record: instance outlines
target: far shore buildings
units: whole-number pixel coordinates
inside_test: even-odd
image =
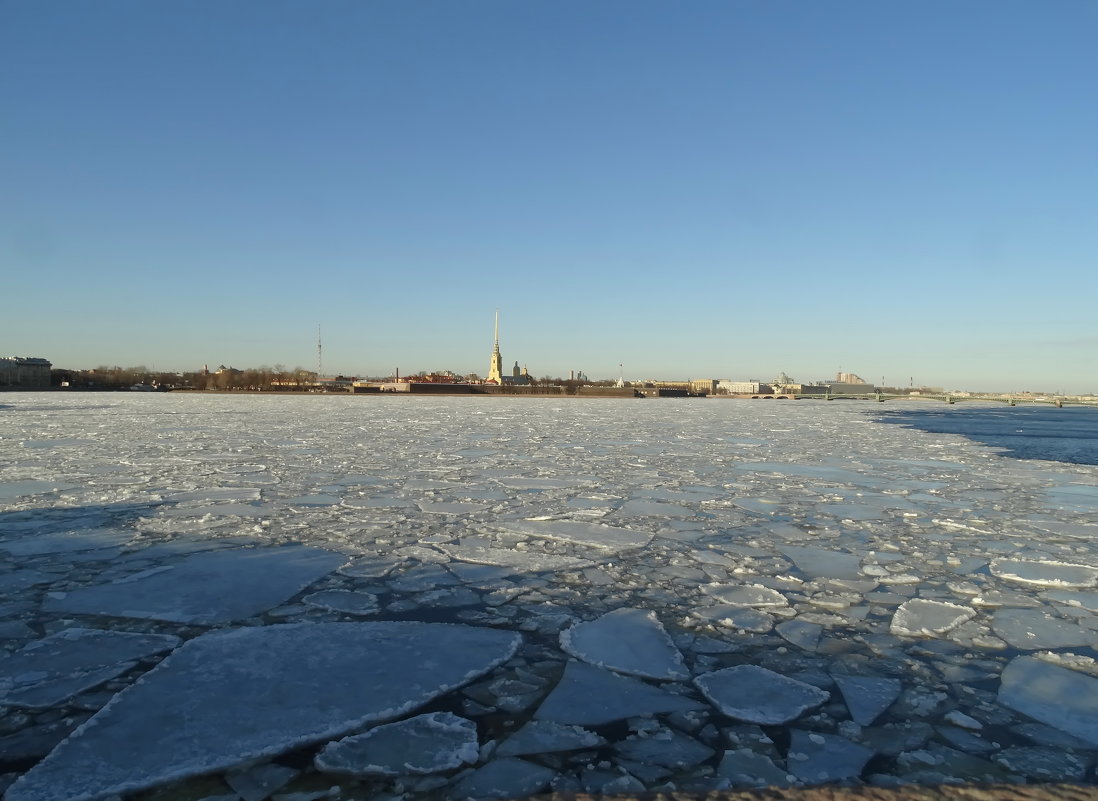
[[[10,357],[0,357],[0,389],[49,389],[51,382],[51,362],[44,358],[12,356]]]

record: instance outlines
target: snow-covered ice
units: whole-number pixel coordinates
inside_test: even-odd
[[[187,797],[332,797],[460,801],[538,792],[610,792],[839,782],[1096,780],[1087,767],[1098,761],[1098,466],[1018,459],[962,437],[875,423],[882,410],[905,413],[906,404],[670,400],[11,393],[0,410],[0,786],[15,780],[4,801],[105,796],[143,786]],[[951,418],[952,406],[911,404]],[[407,748],[425,760],[401,761]]]

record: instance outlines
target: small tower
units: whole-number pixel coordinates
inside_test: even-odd
[[[494,383],[498,385],[503,385],[502,366],[502,359],[499,346],[499,316],[497,310],[495,316],[495,333],[493,353],[492,353],[488,375],[486,379],[486,383]]]

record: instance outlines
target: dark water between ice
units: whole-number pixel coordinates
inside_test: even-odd
[[[921,407],[917,409],[888,410],[880,413],[878,419],[882,422],[897,424],[933,433],[957,434],[983,444],[1005,449],[1005,455],[1021,459],[1035,459],[1094,465],[1098,464],[1098,409],[1074,407],[945,406],[937,407]]]

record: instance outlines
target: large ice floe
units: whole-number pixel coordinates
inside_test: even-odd
[[[1098,467],[1016,458],[950,433],[930,433],[878,422],[878,404],[655,399],[313,397],[33,394],[6,395],[0,442],[0,788],[6,801],[138,799],[453,801],[510,798],[542,791],[608,793],[841,784],[1096,781],[1098,694]]]

